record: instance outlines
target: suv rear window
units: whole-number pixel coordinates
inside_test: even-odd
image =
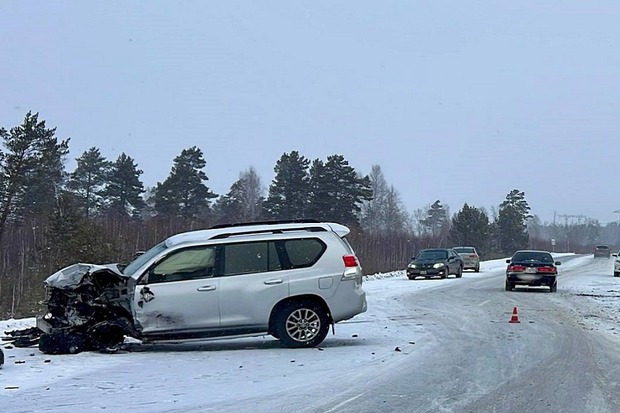
[[[297,239],[295,240],[290,240],[284,241],[284,247],[291,265],[291,268],[300,268],[312,266],[320,258],[324,252],[326,247],[319,239]]]

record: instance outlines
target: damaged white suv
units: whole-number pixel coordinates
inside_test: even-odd
[[[362,269],[352,248],[345,238],[349,231],[347,227],[334,223],[306,222],[277,222],[230,225],[177,234],[154,246],[126,266],[110,265],[73,264],[46,279],[48,314],[37,319],[37,327],[42,331],[38,348],[45,353],[75,353],[85,350],[112,349],[124,342],[125,335],[147,342],[264,335],[269,334],[278,338],[285,347],[311,347],[320,344],[328,334],[329,326],[366,311],[366,299],[362,284]]]

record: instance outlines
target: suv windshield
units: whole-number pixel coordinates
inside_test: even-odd
[[[139,256],[126,266],[122,271],[126,275],[131,276],[141,267],[147,262],[155,256],[166,249],[168,248],[163,241],[148,250],[143,254]]]

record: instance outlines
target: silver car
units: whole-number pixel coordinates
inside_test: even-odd
[[[46,353],[76,353],[83,350],[115,348],[127,335],[146,342],[263,335],[271,334],[287,347],[311,347],[320,344],[328,334],[329,326],[366,311],[366,299],[362,284],[362,269],[354,252],[345,237],[350,232],[347,227],[334,223],[296,222],[226,226],[174,235],[141,254],[127,266],[110,265],[75,264],[50,276],[45,283],[48,289],[48,315],[37,318],[37,325],[43,332],[39,341],[39,349]]]
[[[464,265],[463,269],[472,269],[476,272],[480,272],[480,259],[479,255],[474,247],[464,246],[461,246],[452,248],[460,255],[463,261]]]

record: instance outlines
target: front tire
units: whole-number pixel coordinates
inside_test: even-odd
[[[76,354],[86,350],[86,341],[82,333],[74,332],[56,332],[49,334],[44,333],[40,335],[38,347],[40,351],[46,354]]]
[[[321,343],[327,336],[329,329],[329,319],[324,309],[319,305],[310,301],[299,301],[286,304],[277,314],[275,321],[275,336],[279,337],[280,341],[285,347],[294,348],[303,348],[314,347]]]
[[[463,267],[461,266],[459,266],[459,267],[456,274],[456,278],[461,278],[462,276],[463,271]]]

